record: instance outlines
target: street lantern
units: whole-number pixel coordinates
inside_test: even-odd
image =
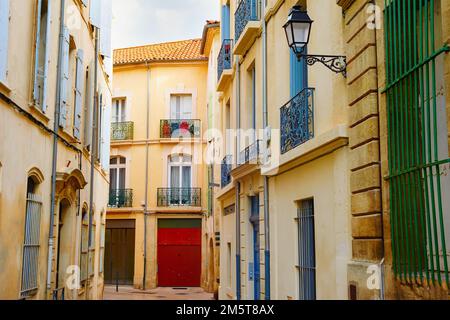
[[[308,44],[310,36],[311,28],[313,22],[307,13],[307,12],[301,10],[300,6],[296,6],[291,9],[287,22],[284,26],[288,42],[289,47],[297,54],[302,53],[305,47]]]
[[[284,28],[289,46],[299,60],[304,59],[306,60],[307,65],[313,65],[318,62],[320,62],[335,73],[342,73],[346,78],[346,71],[347,65],[345,56],[325,55],[310,55],[305,53],[305,49],[309,42],[313,20],[309,16],[306,11],[302,11],[301,6],[294,6],[291,10],[289,14],[287,23],[282,27]]]

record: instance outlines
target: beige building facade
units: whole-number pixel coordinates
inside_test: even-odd
[[[108,60],[110,56],[110,31],[111,7],[104,1],[56,1],[50,0],[28,1],[15,1],[1,0],[0,5],[0,214],[0,279],[2,283],[0,299],[65,299],[69,300],[101,299],[103,292],[103,274],[104,234],[107,203],[109,152],[109,135],[104,115],[109,113],[111,94]],[[104,37],[102,41],[96,41],[96,35]]]

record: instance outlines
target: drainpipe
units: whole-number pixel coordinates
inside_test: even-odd
[[[146,290],[147,266],[147,232],[148,210],[148,194],[149,172],[149,149],[150,129],[149,125],[150,105],[150,80],[151,78],[150,67],[148,63],[146,63],[147,71],[147,104],[146,127],[146,159],[145,166],[146,164],[145,171],[145,194],[144,217],[144,259],[143,282],[143,290]]]
[[[95,213],[93,210],[94,202],[94,192],[95,164],[97,160],[97,156],[99,152],[98,139],[98,110],[99,106],[98,95],[98,67],[99,45],[99,29],[96,27],[94,27],[95,33],[95,46],[94,89],[94,105],[93,115],[91,157],[90,180],[90,192],[89,199],[90,197],[89,210],[89,224],[88,231],[89,229],[88,242],[88,256],[90,253],[90,249],[92,245],[92,235],[93,217]],[[86,270],[87,279],[86,288],[86,300],[90,299],[88,293],[89,289],[89,263],[87,263]],[[86,260],[89,261],[89,258]]]
[[[236,187],[236,294],[237,300],[241,300],[241,241],[240,237],[241,233],[240,212],[240,184],[241,183],[237,182]],[[240,115],[240,106],[241,102],[240,93],[240,78],[241,74],[240,65],[240,61],[239,57],[236,58],[237,78],[237,86],[236,90],[237,92],[236,96],[237,120],[236,118],[237,126],[236,124],[237,129],[240,129],[241,118]],[[236,164],[239,160],[240,144],[240,132],[237,136],[237,141]]]
[[[56,195],[56,178],[58,146],[58,132],[60,124],[60,96],[61,84],[60,80],[62,75],[62,67],[61,69],[63,50],[65,15],[65,0],[61,0],[60,15],[59,45],[58,54],[57,75],[56,92],[56,96],[54,118],[53,146],[52,169],[51,192],[50,217],[49,235],[48,244],[48,253],[47,276],[47,297],[50,292],[51,288],[52,265],[54,242],[54,221],[56,201],[55,197]]]
[[[265,175],[264,180],[264,210],[265,232],[265,300],[271,300],[271,289],[270,248],[270,242],[269,197],[269,177]],[[263,106],[263,124],[264,128],[267,128],[269,124],[268,108],[267,99],[267,23],[265,20],[266,3],[262,4],[262,13],[263,11],[262,19],[264,20],[263,25],[262,37],[263,63],[263,94],[262,98]]]
[[[240,223],[240,184],[241,183],[237,182],[236,187],[236,296],[237,300],[241,300],[241,254]]]

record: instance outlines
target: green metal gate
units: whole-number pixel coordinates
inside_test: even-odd
[[[446,237],[448,243],[450,201],[448,177],[444,174],[450,163],[448,144],[447,116],[445,110],[444,80],[442,70],[444,53],[449,51],[449,47],[439,40],[441,25],[438,13],[440,9],[440,0],[385,0],[385,23],[386,69],[387,85],[385,91],[387,97],[388,137],[391,227],[394,272],[401,281],[420,284],[438,284],[445,288],[449,285],[448,251],[446,245]]]

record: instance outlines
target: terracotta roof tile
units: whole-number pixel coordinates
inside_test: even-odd
[[[148,62],[159,62],[182,61],[203,61],[208,59],[200,53],[201,39],[194,39],[192,40],[187,40],[142,46],[118,49],[114,50],[114,65],[130,64],[134,64]]]

